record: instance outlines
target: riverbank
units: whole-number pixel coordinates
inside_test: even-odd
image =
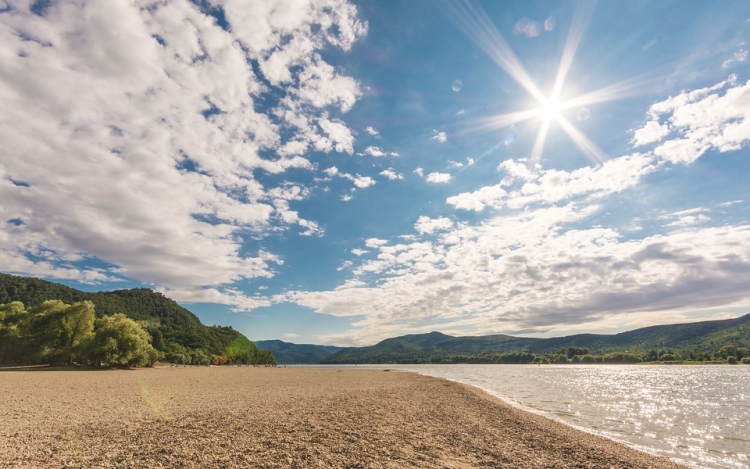
[[[350,467],[367,468],[470,468],[474,467],[513,468],[674,468],[683,467],[512,407],[476,388],[415,374],[374,370],[221,367],[103,371],[6,371],[0,373],[0,467],[62,468],[67,467],[209,467],[308,468]]]

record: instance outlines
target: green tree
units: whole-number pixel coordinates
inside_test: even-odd
[[[105,363],[110,366],[151,366],[158,358],[158,353],[150,344],[151,338],[141,325],[121,313],[110,316],[106,316],[96,320],[95,325],[95,335],[89,350],[89,356],[92,361]]]
[[[24,351],[23,341],[24,337],[24,330],[29,316],[27,311],[24,307],[23,303],[17,301],[6,304],[0,305],[0,363],[13,362],[17,362],[21,358]]]
[[[80,359],[89,342],[93,336],[93,327],[95,316],[93,303],[85,301],[68,305],[58,300],[51,300],[43,303],[37,307],[29,309],[30,319],[26,330],[25,341],[30,352],[28,357],[33,360],[55,364],[71,364]]]

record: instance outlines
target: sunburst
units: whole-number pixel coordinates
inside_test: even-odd
[[[521,62],[501,35],[490,22],[486,14],[477,6],[467,1],[446,4],[447,8],[461,30],[478,45],[502,68],[538,102],[538,106],[530,109],[487,117],[472,122],[470,131],[495,130],[531,119],[541,119],[539,130],[530,154],[530,162],[538,162],[541,158],[552,122],[557,123],[567,134],[589,160],[596,164],[602,163],[605,158],[604,152],[574,126],[563,114],[565,110],[623,98],[634,94],[652,81],[641,77],[620,82],[610,86],[575,97],[562,100],[561,96],[566,79],[583,34],[593,12],[593,2],[579,2],[576,8],[557,71],[551,93],[546,96],[533,81]]]

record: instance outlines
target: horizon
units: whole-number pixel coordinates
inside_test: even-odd
[[[438,330],[451,336],[507,335],[538,338],[625,332],[643,327],[741,317],[750,311],[750,157],[750,3],[708,4],[700,1],[644,3],[487,1],[397,2],[279,0],[250,4],[236,0],[174,0],[162,3],[114,1],[99,4],[9,1],[0,10],[0,139],[0,265],[3,272],[54,281],[86,291],[149,288],[177,301],[207,324],[230,325],[251,339],[361,347],[392,337]]]

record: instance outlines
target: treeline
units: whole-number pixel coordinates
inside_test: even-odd
[[[739,364],[737,363],[750,364],[750,351],[746,348],[739,347],[729,344],[714,352],[675,351],[666,349],[652,350],[641,352],[622,352],[618,351],[600,354],[595,354],[585,347],[571,347],[563,348],[551,353],[538,354],[530,350],[512,352],[496,353],[484,352],[476,354],[442,354],[438,353],[384,360],[373,357],[363,357],[356,361],[340,361],[328,360],[329,363],[350,363],[369,364],[386,363],[413,364],[582,364],[619,364],[701,362]]]
[[[85,292],[56,283],[34,278],[9,275],[0,273],[0,304],[19,301],[32,310],[49,300],[60,300],[67,304],[89,301],[94,304],[96,319],[121,313],[143,326],[151,337],[152,345],[160,354],[160,359],[178,364],[204,365],[209,364],[275,364],[276,360],[271,352],[262,352],[243,335],[231,327],[215,326],[205,326],[193,313],[161,294],[145,288],[140,288],[107,292]]]
[[[0,305],[0,363],[13,364],[33,364],[111,366],[129,367],[136,366],[150,366],[158,360],[165,360],[173,363],[202,365],[243,363],[248,364],[276,364],[272,353],[259,350],[240,333],[221,355],[214,355],[204,349],[191,349],[174,342],[166,342],[157,324],[152,321],[136,321],[121,313],[117,313],[96,318],[94,302],[84,301],[68,304],[58,300],[48,300],[37,306],[27,308],[20,301]]]

